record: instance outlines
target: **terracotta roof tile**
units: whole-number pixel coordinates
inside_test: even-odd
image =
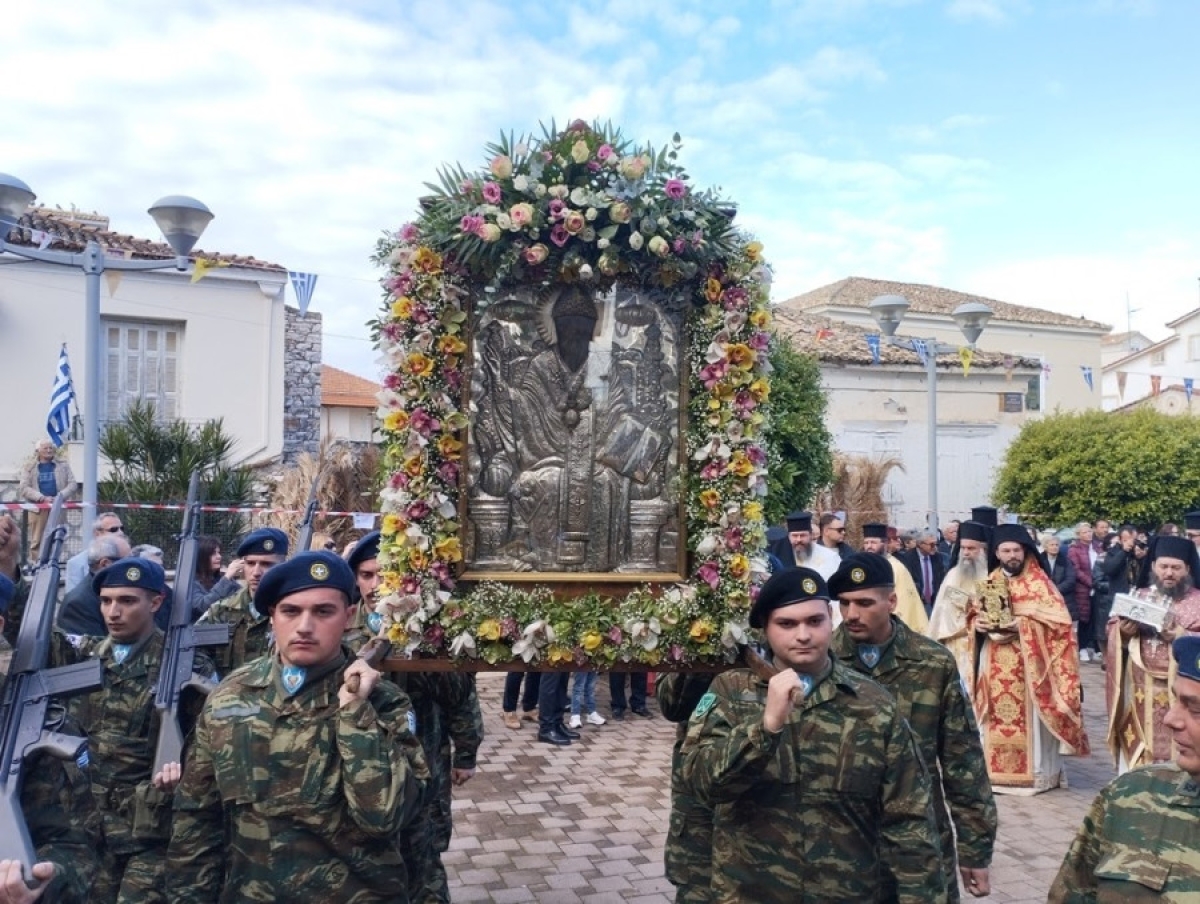
[[[893,294],[902,295],[910,304],[910,313],[949,314],[961,304],[969,302],[984,303],[992,309],[996,321],[1079,327],[1107,332],[1111,326],[1091,320],[968,294],[934,286],[855,277],[850,277],[783,301],[782,306],[806,310],[822,306],[865,307],[869,301],[880,295]]]
[[[797,351],[814,355],[823,362],[851,365],[870,365],[874,362],[865,338],[876,331],[781,305],[775,307],[772,312],[777,333],[790,339]],[[1008,362],[1015,369],[1040,370],[1040,362],[1031,359],[1017,358],[1000,353],[976,350],[971,368],[1004,368]],[[882,342],[880,352],[881,364],[902,365],[920,365],[920,358],[911,348],[889,345]],[[961,362],[956,354],[938,355],[938,365],[960,370]]]
[[[374,408],[378,405],[377,394],[382,388],[379,384],[327,364],[321,364],[321,403],[323,407],[333,407]]]
[[[82,251],[89,240],[94,239],[104,247],[130,253],[134,259],[174,259],[174,253],[166,243],[118,233],[90,225],[82,225],[72,219],[72,211],[63,211],[61,215],[39,209],[22,215],[16,227],[9,234],[8,241],[13,244],[35,247],[39,244],[32,239],[32,231],[38,230],[52,234],[58,239],[50,246],[53,250]],[[223,262],[238,268],[287,273],[285,267],[249,256],[194,250],[189,256],[192,261],[201,256],[207,260]]]

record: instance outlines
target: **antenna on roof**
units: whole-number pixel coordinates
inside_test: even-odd
[[[1126,297],[1127,331],[1126,338],[1127,350],[1133,352],[1132,314],[1140,311],[1142,309],[1135,309],[1131,307],[1130,300],[1130,296],[1127,289]]]

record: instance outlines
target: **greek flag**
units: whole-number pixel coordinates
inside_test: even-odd
[[[318,276],[317,274],[294,271],[289,271],[288,275],[302,316],[306,314],[309,305],[314,291]]]
[[[62,446],[70,430],[71,420],[69,410],[72,403],[77,405],[70,368],[66,344],[61,347],[48,415],[47,428],[49,437],[56,446]]]

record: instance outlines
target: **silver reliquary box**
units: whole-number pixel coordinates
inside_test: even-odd
[[[1170,611],[1170,599],[1159,595],[1141,595],[1118,593],[1114,596],[1110,615],[1123,617],[1151,627],[1158,631],[1162,631]]]

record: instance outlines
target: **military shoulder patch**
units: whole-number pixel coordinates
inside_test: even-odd
[[[703,718],[707,713],[715,704],[717,700],[717,696],[710,691],[705,693],[698,702],[692,714],[692,718]]]
[[[410,709],[407,713],[407,718],[408,728],[411,734],[416,735],[418,726],[417,718],[414,712]]]

